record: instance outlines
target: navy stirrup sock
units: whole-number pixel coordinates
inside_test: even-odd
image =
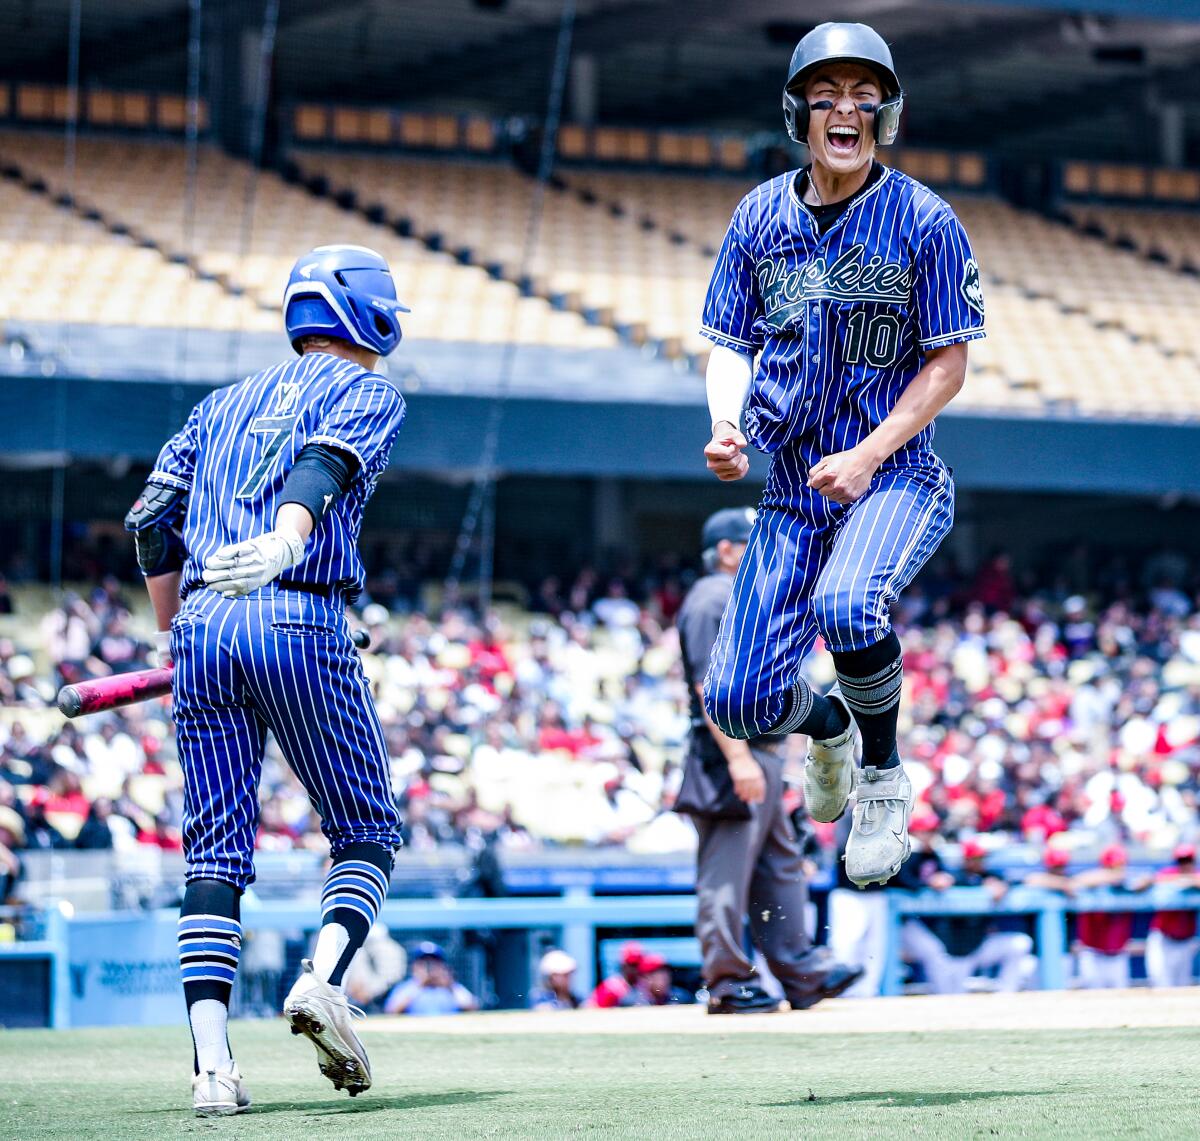
[[[377,844],[363,841],[349,844],[337,854],[327,876],[322,895],[322,928],[314,955],[314,974],[336,987],[341,984],[345,972],[356,952],[362,947],[386,897],[393,857],[391,851]]]
[[[240,954],[241,939],[240,908],[240,890],[222,881],[199,879],[187,883],[178,924],[178,943],[180,967],[194,1047],[194,1064],[197,1074],[202,1069],[227,1069],[232,1062],[226,1031],[228,1012]]]
[[[840,691],[858,726],[863,746],[863,765],[889,769],[900,763],[897,745],[897,724],[903,677],[902,647],[895,631],[890,631],[885,637],[873,645],[862,650],[832,653]]]
[[[775,726],[768,731],[768,735],[781,736],[793,733],[803,733],[820,742],[838,737],[847,727],[848,723],[844,712],[835,702],[814,693],[806,680],[799,678],[787,691],[783,715]]]

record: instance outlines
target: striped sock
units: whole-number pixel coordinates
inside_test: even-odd
[[[903,682],[903,660],[901,643],[894,632],[889,632],[881,641],[864,650],[832,653],[840,691],[858,726],[863,746],[863,766],[892,767],[900,763],[896,742],[899,707]]]
[[[241,926],[239,920],[228,915],[211,914],[201,909],[209,907],[237,911],[240,893],[228,885],[214,881],[192,881],[185,894],[183,913],[178,922],[177,934],[181,975],[194,1047],[194,1072],[206,1070],[228,1070],[232,1063],[227,1034],[228,1010],[240,954]],[[197,908],[198,912],[189,912],[189,907]]]
[[[819,741],[834,739],[848,727],[845,715],[839,706],[825,697],[815,693],[804,678],[800,677],[792,685],[786,694],[784,712],[779,722],[768,731],[769,736],[783,736],[794,733],[803,733]]]
[[[375,843],[358,842],[348,846],[337,855],[326,879],[322,895],[322,926],[313,960],[314,972],[332,985],[340,985],[345,971],[354,955],[363,944],[377,917],[387,893],[392,861],[391,852]]]
[[[178,925],[179,959],[185,994],[190,1007],[197,1000],[214,998],[228,1004],[236,974],[241,944],[241,925],[238,920],[222,916],[203,914],[181,916]]]

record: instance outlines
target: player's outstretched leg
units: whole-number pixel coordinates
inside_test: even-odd
[[[240,890],[218,880],[198,879],[187,883],[178,926],[178,942],[182,980],[194,1046],[193,1109],[198,1116],[218,1116],[239,1113],[250,1107],[250,1097],[231,1054],[227,1034],[228,1009],[239,957],[241,937],[239,916]]]
[[[901,645],[895,633],[890,631],[884,638],[863,650],[833,653],[840,691],[857,724],[862,739],[863,757],[853,824],[846,850],[847,877],[861,886],[874,882],[882,882],[894,875],[910,852],[907,827],[912,797],[911,785],[901,764],[897,746],[897,722],[903,675]]]
[[[908,830],[913,790],[900,762],[897,746],[897,723],[903,676],[901,643],[890,627],[890,607],[937,547],[952,525],[954,494],[949,472],[938,463],[927,467],[886,471],[849,515],[814,586],[813,601],[814,621],[833,655],[841,699],[852,713],[862,739],[863,758],[858,780],[852,826],[845,853],[847,876],[860,887],[890,880],[911,852]]]
[[[352,1097],[370,1088],[372,1082],[368,1056],[351,1023],[352,1010],[342,986],[342,978],[356,952],[362,947],[386,896],[392,863],[392,851],[370,841],[347,844],[334,858],[322,895],[322,925],[313,959],[304,961],[302,972],[285,1001],[284,1012],[294,1034],[305,1034],[316,1048],[320,1070],[339,1090],[346,1089]]]

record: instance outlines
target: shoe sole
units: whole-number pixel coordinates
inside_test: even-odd
[[[195,1116],[202,1118],[237,1115],[249,1109],[250,1105],[219,1104],[211,1106],[193,1107]]]
[[[336,1044],[328,1026],[320,1013],[305,1004],[298,1003],[284,1010],[293,1035],[302,1035],[308,1038],[316,1048],[320,1072],[340,1091],[345,1089],[352,1098],[369,1089],[372,1083],[370,1075],[364,1071],[362,1062],[354,1055]]]
[[[896,875],[903,864],[911,854],[911,839],[906,839],[904,852],[897,861],[882,873],[872,877],[860,879],[853,876],[847,870],[847,876],[858,888],[863,889],[873,884],[884,885]]]

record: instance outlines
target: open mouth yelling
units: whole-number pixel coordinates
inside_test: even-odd
[[[828,127],[826,133],[827,146],[832,154],[851,154],[858,145],[860,134],[859,130],[855,126],[838,124]]]

